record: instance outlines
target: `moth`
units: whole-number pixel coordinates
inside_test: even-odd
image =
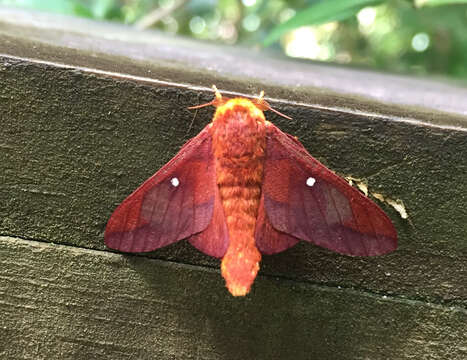
[[[387,215],[373,202],[310,155],[301,143],[294,137],[285,133],[264,118],[264,110],[271,110],[283,116],[264,100],[263,91],[257,99],[237,98],[225,98],[214,86],[215,98],[211,102],[193,107],[197,108],[212,105],[216,110],[211,123],[182,147],[178,154],[122,202],[110,217],[105,230],[105,244],[110,248],[125,252],[148,252],[184,239],[203,253],[221,259],[221,273],[231,294],[242,297],[248,293],[257,275],[262,254],[275,254],[290,248],[302,240],[342,254],[357,256],[371,256],[389,253],[397,248],[397,232]]]

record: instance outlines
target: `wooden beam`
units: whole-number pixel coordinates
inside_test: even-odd
[[[260,56],[243,50],[216,46],[85,20],[0,8],[0,234],[10,237],[3,239],[3,286],[0,295],[0,312],[7,314],[6,336],[0,336],[0,354],[33,358],[48,351],[51,359],[81,351],[125,356],[129,350],[148,358],[145,347],[168,358],[175,353],[182,358],[235,358],[237,353],[253,359],[255,354],[293,356],[308,359],[310,353],[322,358],[378,358],[391,353],[396,358],[437,358],[464,359],[466,348],[455,340],[465,338],[460,322],[465,320],[467,301],[466,193],[467,159],[467,89],[444,82]],[[179,147],[210,121],[213,109],[187,110],[188,106],[211,100],[213,82],[223,91],[252,96],[264,88],[273,106],[294,119],[289,121],[267,112],[268,119],[300,139],[312,155],[343,176],[357,178],[368,187],[371,196],[385,196],[380,204],[396,224],[400,239],[399,250],[388,256],[364,259],[341,256],[308,244],[301,244],[281,254],[263,258],[261,276],[247,300],[230,299],[217,270],[219,262],[200,253],[183,241],[142,257],[108,254],[102,239],[106,221],[118,203],[176,153]],[[399,200],[408,214],[406,219],[392,206]],[[156,327],[158,315],[167,326]],[[83,282],[77,279],[82,260]],[[61,292],[67,301],[54,302]],[[75,322],[78,336],[71,340]],[[107,318],[98,306],[112,313]],[[108,299],[117,301],[111,310]],[[202,339],[196,348],[196,333]],[[110,277],[116,271],[120,280]]]
[[[136,358],[179,359],[355,359],[359,358],[382,359],[464,359],[467,352],[465,345],[467,313],[464,309],[443,307],[418,301],[400,299],[356,291],[260,276],[250,297],[234,298],[226,291],[218,291],[223,286],[219,271],[201,267],[60,245],[0,237],[0,256],[3,272],[0,278],[2,322],[0,329],[0,355],[5,358],[97,358],[120,359]]]

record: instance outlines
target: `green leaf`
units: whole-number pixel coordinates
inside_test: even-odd
[[[382,4],[385,0],[323,0],[299,12],[287,21],[274,28],[267,36],[263,43],[264,46],[268,46],[280,38],[285,33],[302,26],[309,25],[318,25],[333,21],[340,21],[348,18],[356,14],[363,8],[372,5]]]
[[[79,3],[75,3],[73,6],[73,14],[77,16],[89,18],[93,18],[93,14],[91,10],[88,7],[84,5]]]
[[[440,6],[444,5],[463,4],[467,4],[467,0],[415,0],[415,4],[417,7],[430,6]]]
[[[94,18],[101,19],[106,19],[115,6],[115,1],[113,0],[100,0],[98,1],[94,1],[91,10]]]

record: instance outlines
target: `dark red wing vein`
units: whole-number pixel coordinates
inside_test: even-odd
[[[154,218],[154,214],[157,203],[154,201],[153,203],[152,201],[151,212],[151,213],[149,217],[149,223]],[[165,217],[167,213],[167,211],[169,207],[169,203],[167,201],[165,205],[165,210],[163,211],[163,215],[161,223],[164,223]],[[144,244],[149,243],[149,239],[148,239],[151,234],[149,231],[144,233]]]
[[[325,227],[327,232],[329,236],[329,239],[333,239],[334,237],[331,232],[330,227],[330,225],[327,220],[326,216],[323,211],[320,205],[322,205],[318,199],[316,193],[312,191],[311,194],[313,198],[314,198],[318,208],[320,215],[321,213],[322,219],[322,220],[326,225]],[[328,192],[327,186],[325,191],[327,191],[328,193],[329,196],[329,190]]]
[[[325,229],[329,236],[328,241],[336,244],[336,248],[339,244],[337,244],[338,238],[336,240],[336,236],[340,236],[345,240],[341,242],[340,246],[344,245],[348,252],[352,252],[349,246],[350,243],[348,239],[346,234],[338,234],[335,232],[330,232],[331,224],[329,224],[326,214],[323,211],[322,206],[325,206],[326,204],[321,203],[318,199],[316,191],[311,190],[310,192],[312,197],[317,205],[319,212],[322,218],[322,221],[325,225]],[[337,205],[334,197],[327,183],[318,178],[318,172],[310,174],[317,177],[320,181],[315,184],[320,187],[326,194],[325,198],[331,200],[330,204],[331,203],[335,213],[339,219],[339,223],[343,223],[343,217]]]
[[[367,220],[371,227],[373,232],[372,235],[377,239],[380,237],[377,233],[368,209],[367,207],[364,207],[365,212]],[[358,232],[363,233],[360,229],[360,225],[355,215],[354,210],[351,206],[352,216],[353,218],[358,230]],[[370,253],[370,249],[366,246],[366,242],[362,241],[361,243],[365,250],[365,253],[369,254]]]
[[[179,225],[180,225],[181,216],[176,216],[176,229],[178,229],[177,235],[176,233],[177,238],[179,238],[182,230]],[[186,193],[184,190],[182,193],[181,199],[177,201],[179,201],[179,206],[177,206],[181,209],[184,209],[185,202],[184,201],[186,194]],[[176,204],[174,204],[168,203],[167,210],[172,204],[172,206]],[[167,213],[165,213],[163,219],[165,220]],[[174,221],[173,219],[169,219],[169,221]]]
[[[331,200],[333,206],[336,214],[339,219],[339,223],[343,224],[343,219],[336,204],[334,197],[331,191],[328,187],[326,183],[325,183],[323,188],[324,188],[327,193],[327,197]],[[348,243],[349,243],[347,239],[344,239],[343,243],[344,243],[347,248],[348,248]],[[328,227],[329,225],[326,221],[327,225]]]
[[[350,209],[352,216],[352,218],[353,222],[357,228],[356,230],[357,232],[362,234],[364,233],[361,229],[361,227],[355,215],[353,207],[350,204]],[[365,241],[360,241],[360,245],[363,247],[364,251],[365,254],[369,254],[369,250],[367,246],[365,245]],[[350,242],[346,242],[347,247],[348,251],[351,252],[352,250],[347,244],[350,244]],[[365,211],[367,216],[365,217],[369,218],[369,214],[366,208]],[[341,219],[341,223],[344,224],[344,223]]]
[[[122,247],[122,243],[124,234],[123,232],[120,232],[116,234],[118,237],[118,249]],[[130,213],[128,210],[124,215],[124,224],[127,224],[129,219]],[[130,249],[134,248],[133,247],[133,243],[131,243]],[[109,219],[109,223],[106,225],[109,226],[110,221]],[[113,214],[112,215],[113,217]]]
[[[192,204],[192,210],[194,214],[195,211],[195,202],[194,200],[196,199],[192,198],[192,202],[191,206]],[[212,216],[214,219],[214,202],[213,204],[213,216]],[[215,202],[215,194],[214,196],[214,200]],[[208,225],[209,227],[209,224]]]

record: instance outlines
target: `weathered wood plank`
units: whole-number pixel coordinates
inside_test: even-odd
[[[222,84],[224,89],[236,90],[250,95],[264,89],[271,97],[338,109],[367,111],[376,115],[383,113],[407,120],[425,120],[439,125],[466,127],[466,120],[449,114],[467,114],[466,107],[467,87],[452,81],[433,81],[424,77],[410,77],[378,72],[372,72],[350,67],[331,66],[318,62],[285,60],[270,53],[265,53],[229,46],[189,40],[165,35],[155,31],[142,32],[129,27],[37,12],[29,12],[0,6],[0,53],[69,65],[95,70],[115,72],[119,75],[142,77],[150,81],[210,87],[213,83]]]
[[[398,252],[381,258],[358,259],[339,256],[304,243],[280,255],[264,258],[261,273],[272,278],[261,278],[250,297],[242,301],[227,298],[221,278],[215,271],[141,259],[55,246],[50,252],[38,251],[34,271],[50,281],[48,287],[28,283],[26,275],[14,284],[27,294],[29,287],[41,300],[39,307],[32,303],[33,294],[18,309],[6,304],[0,308],[9,314],[8,337],[26,348],[24,358],[52,346],[53,351],[92,357],[92,353],[124,357],[130,351],[146,356],[145,348],[134,340],[138,337],[157,354],[213,358],[219,353],[227,358],[240,354],[295,355],[306,359],[304,351],[330,358],[363,358],[373,350],[375,358],[393,350],[395,359],[417,351],[415,358],[428,358],[464,349],[459,325],[467,305],[467,209],[465,205],[467,162],[466,88],[445,83],[262,57],[259,72],[258,57],[244,51],[167,38],[154,33],[144,33],[136,43],[136,33],[128,29],[71,19],[54,22],[55,16],[0,11],[0,75],[0,234],[103,250],[103,232],[106,221],[117,204],[175,153],[183,142],[197,133],[209,120],[213,109],[202,109],[195,115],[185,107],[211,99],[212,94],[202,87],[216,83],[220,89],[236,90],[250,96],[262,88],[278,100],[272,104],[295,119],[291,122],[267,113],[267,117],[286,131],[298,136],[311,153],[340,174],[365,179],[371,191],[404,201],[411,222],[402,219],[388,204],[381,204],[394,221],[401,237]],[[84,258],[92,254],[82,278],[107,279],[114,270],[128,281],[118,280],[116,286],[143,292],[142,299],[121,299],[117,293],[102,292],[117,303],[109,316],[97,309],[97,284],[87,294],[79,280],[69,280],[68,296],[70,307],[53,301],[66,285],[61,277],[78,272],[78,260],[74,260],[72,270],[58,259]],[[181,242],[150,255],[180,263],[216,268],[219,263]],[[162,329],[147,324],[158,316],[149,311],[153,295],[171,304],[157,306],[166,326]],[[17,265],[6,259],[1,278],[18,271]],[[411,299],[387,301],[376,295],[364,295],[360,291]],[[162,340],[153,334],[161,330],[170,346],[156,350]],[[4,248],[6,256],[19,256],[15,244]],[[199,351],[185,338],[201,336]],[[74,343],[70,340],[76,321],[80,335]],[[158,285],[142,283],[145,274]],[[128,314],[118,314],[127,305],[133,306]],[[21,253],[28,253],[27,243],[21,243]],[[24,262],[24,274],[29,274],[29,260]],[[224,327],[233,334],[233,340],[228,340]],[[360,314],[366,314],[361,322],[353,323]],[[207,315],[216,306],[214,320]],[[143,270],[152,263],[158,270]],[[187,327],[178,324],[186,317]],[[371,341],[370,330],[378,335]],[[60,324],[53,319],[61,313]],[[31,241],[32,251],[39,246]],[[356,340],[350,340],[350,328]]]
[[[5,237],[0,237],[0,260],[2,271],[0,278],[0,358],[5,359],[129,359],[311,359],[465,359],[467,355],[467,312],[459,308],[426,304],[421,302],[380,296],[355,291],[282,280],[260,276],[250,298],[233,298],[222,287],[222,280],[217,270],[150,259]]]
[[[184,107],[198,102],[200,94],[193,91],[167,87],[145,86],[39,64],[2,57],[0,98],[2,161],[0,165],[0,233],[100,249],[104,248],[102,235],[108,217],[118,203],[173,155],[181,144],[207,123],[212,110],[200,111],[191,126],[193,114]],[[400,250],[384,258],[356,259],[339,256],[303,243],[283,254],[264,259],[264,272],[313,282],[336,284],[379,292],[403,294],[409,297],[443,303],[467,304],[466,267],[466,208],[462,200],[467,192],[466,184],[467,132],[410,124],[347,113],[318,110],[304,106],[281,106],[281,110],[294,117],[294,121],[284,121],[267,114],[285,130],[297,135],[314,155],[339,173],[365,179],[371,190],[405,202],[413,226],[387,205],[382,205],[393,219],[400,234]],[[205,257],[181,242],[154,254],[159,257],[183,262],[216,266],[217,261]],[[210,98],[212,94],[202,94],[203,101]]]

